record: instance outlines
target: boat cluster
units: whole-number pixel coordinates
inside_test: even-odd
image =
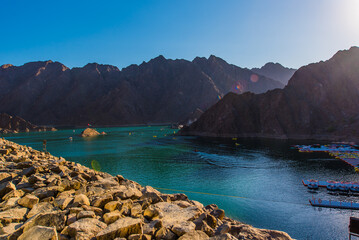
[[[335,192],[350,193],[354,193],[359,194],[359,183],[357,182],[345,182],[329,181],[322,183],[321,183],[317,180],[308,180],[306,184],[303,182],[310,190],[316,190],[320,187],[326,187],[328,191]]]

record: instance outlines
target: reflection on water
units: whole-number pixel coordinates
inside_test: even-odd
[[[358,176],[351,167],[342,161],[331,158],[325,153],[300,153],[289,146],[296,144],[312,144],[307,141],[261,140],[248,139],[244,140],[221,139],[173,136],[173,130],[163,126],[157,127],[137,127],[103,128],[97,130],[107,132],[108,135],[85,140],[77,136],[82,129],[61,130],[56,132],[34,133],[26,133],[5,136],[10,140],[42,150],[42,140],[46,138],[48,151],[55,155],[83,164],[89,167],[93,166],[114,175],[120,174],[143,185],[149,185],[160,188],[182,190],[192,199],[197,200],[205,204],[215,203],[225,210],[228,215],[236,219],[253,225],[257,227],[281,230],[287,232],[293,237],[299,239],[343,239],[347,237],[347,229],[349,216],[359,216],[356,211],[348,210],[313,208],[308,203],[308,199],[312,197],[336,200],[348,200],[358,201],[359,197],[331,196],[323,189],[313,193],[308,191],[301,183],[302,178],[307,179],[358,181]],[[219,195],[201,194],[197,192],[217,194]],[[73,137],[73,141],[69,141],[69,137]],[[161,191],[171,193],[169,190]]]

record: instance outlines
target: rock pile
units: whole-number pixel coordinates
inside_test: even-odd
[[[271,230],[257,229],[253,227],[225,217],[225,212],[214,205],[209,205],[205,207],[199,202],[189,200],[185,194],[163,194],[149,186],[144,187],[133,181],[125,179],[121,175],[113,176],[109,174],[93,170],[76,163],[67,161],[65,159],[2,139],[0,139],[0,239],[96,239],[100,240],[115,239],[147,240],[154,239],[179,239],[183,240],[202,239],[228,240],[233,239],[270,239],[287,240],[291,239],[287,233]]]

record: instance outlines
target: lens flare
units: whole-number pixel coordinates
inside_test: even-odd
[[[91,162],[91,166],[94,170],[98,171],[102,170],[101,169],[100,163],[95,160],[92,160]]]
[[[250,80],[255,83],[255,81],[256,83],[259,79],[258,75],[254,74],[253,73],[250,77]]]

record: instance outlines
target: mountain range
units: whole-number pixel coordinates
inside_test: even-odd
[[[348,50],[340,51],[327,61],[310,64],[301,68],[295,72],[284,89],[275,89],[262,94],[246,93],[240,95],[233,93],[229,93],[220,101],[203,113],[196,122],[180,131],[184,135],[195,135],[225,137],[258,137],[308,139],[320,139],[355,140],[359,139],[359,47],[353,47]]]
[[[282,84],[287,85],[287,84],[289,80],[293,75],[297,69],[289,68],[287,68],[278,63],[274,63],[270,62],[259,68],[252,68],[251,70],[256,73],[276,80],[281,82]]]
[[[69,68],[58,62],[46,61],[30,62],[20,66],[5,64],[0,67],[0,111],[12,115],[19,116],[37,125],[86,125],[90,123],[94,125],[112,125],[158,123],[172,123],[182,121],[193,113],[207,109],[229,92],[241,93],[248,91],[255,93],[262,93],[272,89],[285,87],[282,83],[249,70],[229,64],[222,59],[212,55],[208,58],[196,58],[192,61],[167,59],[160,56],[139,65],[131,65],[121,70],[114,66],[91,63],[79,68]]]

